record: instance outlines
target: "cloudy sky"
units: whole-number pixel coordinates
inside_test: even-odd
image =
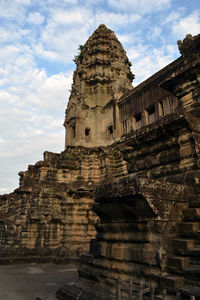
[[[101,22],[114,31],[124,47],[132,63],[132,70],[136,77],[133,84],[135,86],[149,76],[175,59],[179,56],[176,43],[178,39],[183,39],[187,33],[198,34],[200,30],[200,7],[199,0],[104,0],[0,0],[0,136],[0,194],[7,193],[18,187],[18,172],[27,169],[28,164],[32,164],[42,159],[44,150],[59,152],[64,149],[64,129],[63,125],[64,113],[68,100],[73,71],[75,66],[72,60],[77,53],[78,46],[84,43]]]

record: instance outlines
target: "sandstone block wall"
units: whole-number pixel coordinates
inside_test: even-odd
[[[169,299],[174,299],[172,295],[179,291],[187,300],[189,295],[194,295],[199,299],[200,292],[198,279],[199,269],[199,175],[199,109],[200,105],[199,90],[199,40],[200,36],[190,39],[189,45],[185,40],[181,46],[183,55],[174,62],[154,75],[139,86],[126,94],[119,103],[120,116],[125,128],[128,129],[128,119],[134,117],[134,104],[140,113],[147,108],[152,99],[148,98],[156,84],[172,93],[177,106],[172,107],[171,113],[155,118],[153,122],[142,123],[136,128],[130,126],[125,135],[113,146],[123,154],[123,158],[127,163],[128,176],[105,185],[100,185],[95,194],[95,211],[99,217],[99,221],[96,226],[97,232],[96,240],[92,242],[90,254],[83,256],[79,270],[80,278],[74,285],[58,292],[59,299],[77,299],[77,291],[82,290],[80,299],[87,299],[88,295],[95,295],[96,299],[101,299],[101,291],[93,288],[94,284],[104,293],[106,299],[114,299],[115,287],[117,278],[152,284],[156,287],[156,292],[160,298],[162,288],[166,288],[170,294]],[[141,98],[133,99],[137,91]],[[82,284],[87,281],[87,290]],[[155,101],[160,102],[159,96]]]
[[[70,147],[60,154],[48,152],[44,152],[44,161],[39,161],[34,165],[30,165],[27,171],[19,173],[20,177],[20,187],[11,194],[0,196],[1,206],[0,216],[1,224],[1,257],[3,261],[22,260],[48,259],[61,257],[66,258],[78,258],[83,253],[89,251],[89,244],[91,239],[95,237],[95,231],[94,224],[98,218],[92,210],[94,185],[108,177],[115,178],[122,176],[126,173],[126,169],[125,164],[119,154],[111,149],[87,149],[80,147]]]

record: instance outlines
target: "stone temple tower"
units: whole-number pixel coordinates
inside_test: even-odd
[[[66,138],[65,145],[66,147],[70,145],[75,146],[95,147],[108,145],[114,142],[121,134],[121,126],[119,120],[118,106],[117,103],[119,99],[124,93],[132,88],[132,81],[134,77],[130,69],[131,65],[121,44],[118,40],[113,31],[109,30],[105,25],[100,25],[84,45],[80,47],[80,53],[75,59],[77,67],[74,73],[71,93],[66,111],[66,115],[64,125],[66,129]]]

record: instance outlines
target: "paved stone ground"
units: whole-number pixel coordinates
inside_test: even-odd
[[[62,286],[67,282],[74,282],[78,278],[77,269],[77,265],[72,263],[68,264],[36,264],[34,263],[30,264],[1,265],[0,266],[0,300],[36,300],[36,296],[44,300],[56,300],[55,294],[57,289]]]

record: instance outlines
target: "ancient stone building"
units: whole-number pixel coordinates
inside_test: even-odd
[[[57,299],[115,299],[116,285],[118,278],[124,282],[131,280],[135,283],[135,293],[139,284],[155,287],[157,298],[165,287],[171,300],[178,291],[183,299],[188,299],[189,295],[194,295],[200,300],[200,242],[199,156],[200,104],[199,92],[200,72],[200,35],[194,37],[190,35],[178,43],[181,56],[176,60],[133,89],[130,84],[134,77],[130,71],[130,64],[121,45],[112,31],[101,24],[82,48],[76,59],[77,66],[74,76],[71,94],[65,117],[66,137],[66,149],[60,154],[45,152],[43,161],[37,163],[25,172],[20,172],[20,187],[11,194],[1,196],[0,222],[1,238],[1,261],[45,259],[63,260],[82,256],[79,268],[79,279],[76,283],[67,285],[57,291]],[[128,297],[126,288],[123,292],[124,300]]]
[[[177,292],[181,292],[181,298],[189,300],[189,295],[195,295],[196,299],[200,299],[199,274],[200,266],[199,262],[200,254],[199,239],[200,235],[199,170],[199,111],[200,47],[200,35],[193,37],[189,35],[183,41],[178,43],[181,54],[179,58],[155,74],[135,88],[123,94],[118,101],[119,119],[121,126],[122,134],[119,140],[112,144],[113,149],[122,155],[127,167],[127,174],[121,178],[108,178],[107,183],[101,182],[94,191],[94,202],[93,209],[99,218],[95,226],[97,232],[96,239],[92,240],[89,254],[82,255],[79,271],[79,281],[67,287],[59,289],[57,293],[58,299],[115,299],[116,285],[119,277],[122,282],[134,281],[136,298],[139,284],[143,283],[147,287],[151,285],[156,288],[157,298],[164,287],[169,294],[168,299],[172,299]],[[128,299],[127,288],[123,290],[123,299]]]

